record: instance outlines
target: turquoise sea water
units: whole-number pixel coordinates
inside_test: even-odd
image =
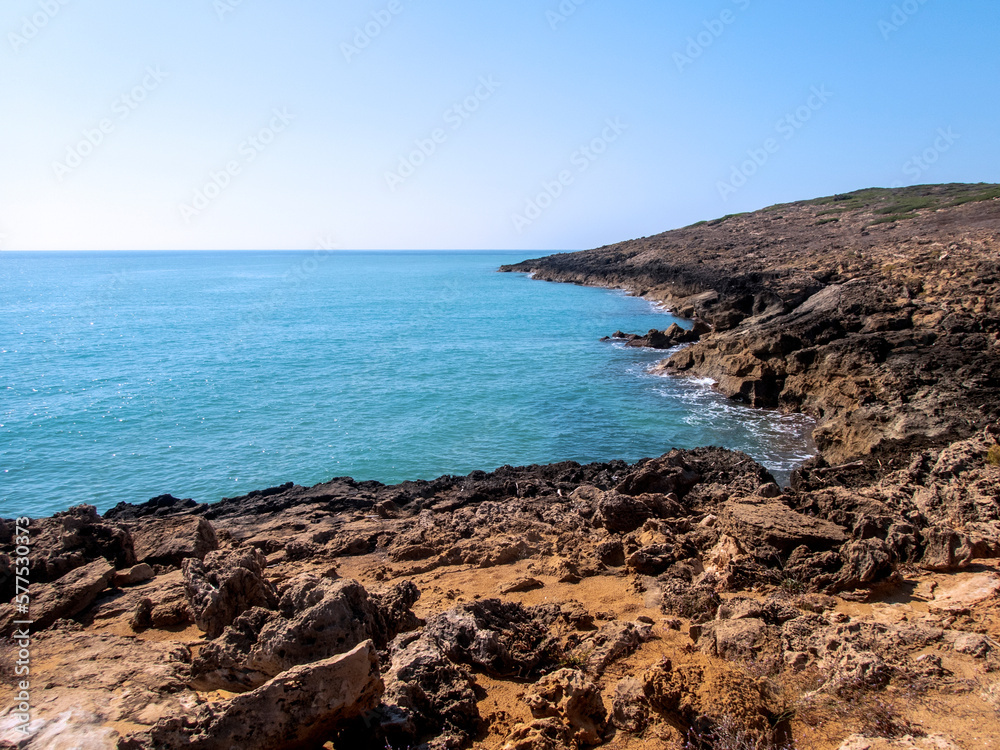
[[[774,471],[786,472],[810,453],[808,419],[740,408],[715,395],[704,383],[651,376],[645,370],[664,354],[599,342],[617,329],[638,332],[669,326],[673,319],[644,301],[618,292],[534,281],[521,274],[496,274],[497,266],[533,256],[522,253],[334,253],[0,253],[0,516],[43,515],[86,501],[104,510],[120,501],[140,502],[164,492],[208,502],[289,481],[308,486],[338,476],[394,482],[518,464],[641,458],[676,448],[716,445],[747,451]]]

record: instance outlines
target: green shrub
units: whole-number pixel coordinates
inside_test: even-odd
[[[995,444],[987,451],[987,462],[991,465],[996,466],[1000,466],[1000,444]]]

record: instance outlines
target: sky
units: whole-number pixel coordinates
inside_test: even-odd
[[[999,5],[995,0],[774,0],[695,0],[683,3],[630,0],[362,0],[332,3],[319,0],[4,0],[0,16],[0,250],[253,249],[462,249],[575,250],[639,237],[736,212],[868,187],[951,182],[1000,182]]]

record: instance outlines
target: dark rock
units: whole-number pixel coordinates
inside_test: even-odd
[[[168,494],[149,499],[151,500],[137,505],[121,502],[104,514],[104,518],[111,520],[124,521],[131,521],[152,516],[163,516],[187,512],[205,507],[190,499],[180,499]]]
[[[449,661],[433,638],[411,633],[399,636],[392,642],[389,668],[384,677],[386,688],[377,716],[380,727],[392,747],[413,746],[423,737],[432,736],[439,743],[464,744],[480,730],[482,722],[473,681],[467,673]]]
[[[559,613],[543,607],[529,607],[496,599],[486,599],[462,605],[429,619],[424,632],[435,640],[448,658],[455,663],[471,665],[497,677],[526,677],[554,664],[558,657],[557,643],[548,630]]]

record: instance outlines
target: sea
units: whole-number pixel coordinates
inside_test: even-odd
[[[735,405],[712,390],[710,381],[652,375],[649,370],[665,353],[600,341],[617,330],[640,333],[680,321],[650,302],[612,290],[542,282],[523,274],[497,273],[498,266],[548,254],[544,252],[360,252],[314,250],[299,252],[0,252],[0,517],[41,517],[86,502],[103,511],[121,501],[137,503],[166,493],[208,503],[288,482],[307,486],[343,476],[389,483],[534,463],[636,460],[680,448],[714,445],[747,452],[785,482],[790,471],[814,453],[809,418]]]

